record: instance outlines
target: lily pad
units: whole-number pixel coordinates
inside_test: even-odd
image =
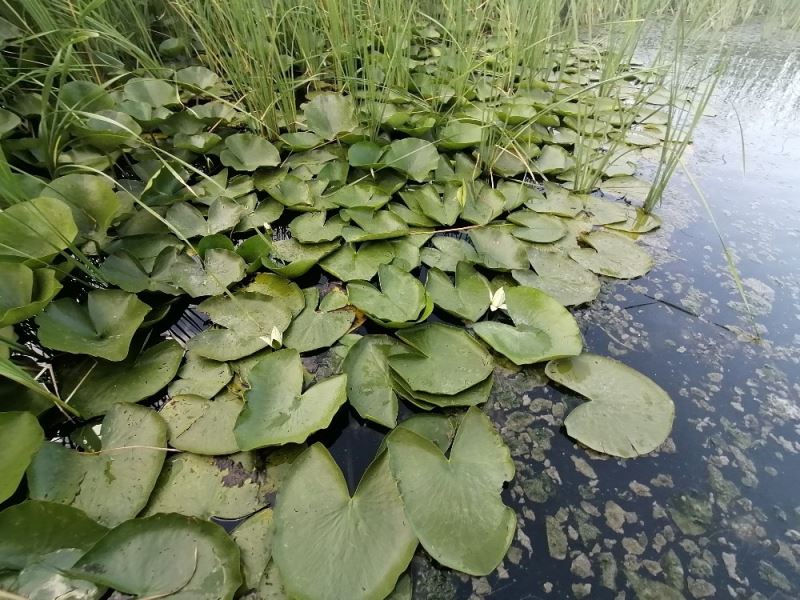
[[[483,381],[492,374],[493,361],[491,356],[483,346],[463,329],[438,323],[428,323],[398,332],[398,337],[415,351],[389,357],[390,368],[405,381],[413,390],[435,394],[453,395],[463,391]]]
[[[246,587],[250,589],[256,589],[266,575],[265,571],[271,559],[274,533],[274,526],[273,509],[266,508],[249,517],[236,527],[231,536],[240,549],[244,582]],[[264,600],[279,600],[270,596]]]
[[[230,295],[209,298],[198,305],[197,310],[208,315],[213,322],[240,334],[244,337],[265,337],[275,336],[275,329],[281,334],[288,328],[292,318],[292,312],[284,299],[253,292],[238,292]]]
[[[428,271],[426,283],[426,289],[436,306],[453,315],[467,321],[478,321],[489,308],[492,292],[488,280],[471,265],[465,262],[459,262],[456,269],[454,284],[444,272],[434,268]]]
[[[378,274],[380,289],[365,281],[353,281],[347,284],[348,295],[352,304],[378,323],[391,328],[406,327],[416,322],[426,319],[431,313],[432,303],[421,282],[415,277],[395,266],[385,264],[379,266]]]
[[[112,186],[105,177],[80,173],[74,173],[53,179],[43,191],[41,195],[58,198],[68,204],[72,210],[73,218],[82,236],[100,242],[104,241],[105,235],[121,208],[121,204]]]
[[[606,225],[607,228],[632,233],[645,233],[653,230],[661,226],[661,220],[658,216],[647,213],[640,208],[627,206],[626,221]]]
[[[417,138],[409,137],[392,142],[383,157],[383,163],[387,166],[391,167],[415,181],[421,182],[427,180],[431,172],[435,170],[438,163],[439,155],[434,144]]]
[[[529,245],[513,236],[509,227],[488,226],[474,229],[468,233],[478,255],[480,263],[488,268],[496,270],[508,270],[524,268],[528,268],[527,253]]]
[[[366,335],[356,342],[349,350],[341,368],[347,376],[347,399],[361,417],[382,425],[392,429],[396,424],[398,412],[398,403],[392,384],[392,380],[388,362],[390,356],[408,352],[408,348],[394,338],[383,335]]]
[[[0,279],[3,283],[0,293],[0,328],[17,323],[36,315],[45,308],[62,287],[56,278],[56,272],[45,268],[33,270],[21,263],[7,262],[0,262]]]
[[[374,210],[365,208],[341,210],[340,215],[349,222],[342,230],[342,234],[346,242],[357,242],[378,240],[402,237],[408,233],[408,226],[399,216],[388,210]]]
[[[422,249],[420,253],[421,261],[431,268],[437,268],[443,271],[455,272],[458,262],[465,262],[473,264],[481,261],[475,249],[467,240],[461,238],[442,235],[436,235],[431,240],[432,247],[426,247]]]
[[[266,139],[252,133],[240,133],[229,136],[225,141],[225,148],[220,154],[220,159],[223,165],[234,168],[239,171],[253,171],[261,167],[272,167],[280,164],[280,156],[278,150]]]
[[[592,354],[583,354],[579,356],[550,362],[545,371],[549,378],[590,400],[574,409],[565,419],[565,426],[569,435],[588,447],[600,452],[626,458],[647,454],[660,446],[670,434],[675,411],[674,403],[666,392],[646,376],[616,360]]]
[[[174,514],[160,514],[147,518],[130,520],[116,527],[79,560],[71,572],[96,583],[137,597],[160,598],[172,600],[231,600],[242,582],[238,547],[219,525],[198,519]],[[169,568],[165,568],[163,556],[170,556]]]
[[[594,231],[580,237],[580,241],[588,244],[592,248],[581,248],[570,251],[569,256],[578,263],[588,269],[598,274],[621,279],[633,279],[644,275],[653,267],[654,262],[651,256],[632,241],[620,235],[604,231]]]
[[[236,330],[211,328],[203,331],[189,340],[187,344],[187,350],[201,357],[219,362],[237,360],[255,353],[271,345],[272,332],[268,335],[258,336],[244,335]]]
[[[315,288],[304,289],[305,301],[305,309],[293,320],[284,337],[284,346],[302,352],[312,351],[331,346],[339,339],[348,332],[355,318],[355,310],[344,308],[333,310],[318,309],[319,301],[319,289]]]
[[[355,113],[355,107],[352,97],[330,92],[318,94],[303,106],[306,124],[310,130],[326,140],[333,140],[341,134],[351,132],[359,126]]]
[[[599,294],[601,285],[597,276],[560,252],[543,250],[533,248],[528,251],[528,258],[535,272],[530,270],[512,270],[512,277],[521,285],[538,289],[544,292],[565,306],[579,305],[593,301]]]
[[[3,441],[3,445],[0,451],[0,502],[3,502],[14,494],[21,481],[32,458],[40,448],[44,438],[44,433],[35,416],[29,412],[2,412],[0,416],[0,437]]]
[[[149,516],[159,513],[177,513],[182,515],[207,519],[214,517],[222,519],[239,519],[264,507],[266,503],[262,489],[261,478],[256,468],[255,456],[250,453],[240,453],[222,457],[204,456],[185,452],[168,458],[143,514]]]
[[[36,318],[36,323],[39,329],[39,342],[46,347],[75,354],[87,354],[113,361],[121,361],[128,355],[131,339],[151,308],[138,299],[136,295],[118,290],[95,290],[88,293],[86,304],[81,304],[70,298],[65,298],[52,302],[43,313]]]
[[[179,232],[180,236],[187,239],[202,236],[206,236],[225,231],[232,230],[248,212],[247,207],[230,198],[220,197],[212,202],[205,217],[196,207],[187,202],[180,202],[170,207],[167,212],[165,217],[172,227]]]
[[[295,461],[292,472],[280,490],[275,513],[274,558],[280,570],[285,587],[290,596],[318,600],[338,600],[344,598],[358,598],[366,600],[381,600],[391,593],[399,577],[409,564],[417,544],[406,517],[401,499],[388,467],[388,459],[385,453],[378,457],[367,470],[352,497],[342,473],[327,450],[319,443],[309,448]]]
[[[513,538],[516,527],[516,517],[513,510],[503,504],[500,494],[504,483],[514,477],[514,465],[509,451],[487,417],[479,409],[469,408],[456,434],[449,457],[434,443],[405,428],[397,428],[388,439],[388,451],[391,469],[399,488],[410,524],[425,550],[442,565],[476,576],[488,575],[503,560]]]
[[[213,399],[207,399],[197,396],[175,396],[158,412],[167,424],[170,445],[179,450],[204,455],[223,455],[237,453],[240,449],[232,432],[237,418],[243,407],[242,399],[231,393],[223,393]]]
[[[355,280],[363,280],[368,281],[376,275],[381,264],[387,264],[393,261],[395,254],[394,247],[388,242],[379,241],[363,243],[357,248],[352,244],[345,244],[335,252],[322,259],[319,264],[321,268],[343,282],[347,282]]]
[[[145,103],[153,107],[172,106],[180,105],[180,101],[177,88],[175,85],[163,80],[152,78],[132,78],[125,83],[124,90],[124,94],[125,98],[132,101]]]
[[[76,363],[69,364],[63,369],[58,369],[62,389],[71,398],[70,403],[86,419],[105,414],[113,405],[120,402],[129,403],[139,402],[152,396],[168,385],[177,372],[183,355],[183,350],[179,343],[173,340],[166,340],[145,350],[141,353],[136,353],[121,362],[100,361],[89,359]]]
[[[187,352],[185,362],[178,372],[178,376],[169,385],[168,392],[171,397],[182,395],[188,395],[199,396],[203,398],[212,398],[230,382],[233,376],[230,366],[225,362],[216,361],[201,356],[193,352]]]
[[[439,147],[448,150],[458,150],[472,147],[476,147],[480,145],[484,135],[484,130],[482,126],[477,124],[457,121],[450,121],[439,133],[439,138],[437,142]]]
[[[245,274],[245,264],[242,258],[236,253],[226,249],[212,248],[205,253],[202,262],[185,254],[180,254],[171,268],[171,277],[174,284],[182,289],[193,298],[208,296],[214,296],[224,293],[228,286],[243,279]]]
[[[345,225],[338,213],[327,220],[327,213],[324,211],[320,212],[312,212],[306,213],[295,218],[288,226],[293,238],[302,243],[311,243],[330,242],[341,236]]]
[[[572,315],[557,301],[545,293],[537,289],[524,287],[515,287],[506,291],[506,310],[514,323],[514,326],[494,321],[482,321],[473,325],[474,332],[497,351],[518,365],[531,364],[557,358],[578,355],[582,349],[582,339],[577,323]]]
[[[21,570],[43,556],[62,549],[77,549],[81,551],[87,551],[101,538],[107,533],[108,529],[92,520],[82,510],[61,504],[36,500],[27,500],[0,511],[0,530],[3,534],[0,538],[0,570]]]
[[[287,278],[297,278],[305,274],[324,257],[331,253],[339,247],[339,242],[333,242],[314,244],[302,244],[293,239],[275,240],[270,243],[269,255],[264,257],[262,261],[265,267]]]
[[[475,224],[484,225],[492,221],[505,211],[506,200],[502,193],[498,190],[487,186],[480,186],[479,191],[469,189],[470,186],[463,185],[458,188],[457,193],[463,194],[464,200],[464,204],[461,213],[461,218],[468,222]],[[452,188],[448,187],[448,191]]]
[[[572,218],[576,216],[583,210],[584,206],[580,197],[571,193],[561,186],[549,182],[545,182],[545,196],[538,195],[532,196],[525,202],[525,206],[530,209],[540,213],[546,213],[558,216]]]
[[[454,224],[462,210],[462,205],[455,194],[446,194],[442,196],[432,184],[412,189],[403,190],[400,194],[409,209],[416,212],[420,212],[438,224],[449,226]]]
[[[247,450],[263,447],[303,442],[312,433],[328,426],[341,405],[346,401],[346,375],[338,375],[317,383],[303,392],[303,367],[297,350],[287,349],[267,355],[252,370],[249,375],[250,389],[245,395],[246,404],[237,421],[234,431],[240,448]]]
[[[567,234],[567,229],[560,220],[556,217],[544,214],[540,214],[535,211],[529,210],[519,210],[507,216],[508,221],[520,226],[515,227],[510,230],[513,236],[524,241],[536,243],[550,243],[559,240]]]
[[[28,470],[28,481],[31,498],[56,502],[80,508],[88,515],[103,525],[114,526],[137,515],[146,505],[160,472],[165,457],[166,425],[153,410],[137,405],[117,404],[108,411],[102,426],[102,454],[80,453],[54,442],[45,443],[34,458]]]
[[[24,261],[36,259],[46,260],[70,246],[78,234],[78,228],[74,220],[72,212],[68,204],[56,198],[42,197],[15,204],[0,212],[0,258]]]

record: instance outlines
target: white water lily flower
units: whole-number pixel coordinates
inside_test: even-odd
[[[489,307],[491,311],[495,311],[499,309],[508,309],[505,303],[506,295],[503,287],[501,287],[494,292],[495,293],[490,295],[491,302]]]
[[[275,349],[279,348],[282,344],[282,333],[275,325],[272,329],[270,336],[261,336],[260,339]]]

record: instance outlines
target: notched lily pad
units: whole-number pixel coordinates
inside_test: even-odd
[[[443,271],[434,268],[428,271],[426,285],[426,289],[436,306],[453,315],[468,321],[478,321],[488,309],[491,301],[492,291],[488,280],[466,261],[457,263],[454,283]]]
[[[675,411],[674,403],[666,392],[647,377],[631,368],[613,359],[591,354],[583,354],[576,357],[553,361],[547,364],[546,374],[553,380],[591,400],[574,409],[565,419],[565,426],[568,434],[589,447],[600,452],[627,458],[649,453],[659,447],[667,438],[671,430]]]
[[[292,322],[286,332],[283,342],[285,347],[294,349],[300,352],[306,352],[331,346],[339,339],[348,332],[355,318],[355,311],[350,308],[339,308],[331,310],[326,310],[320,305],[318,288],[309,288],[304,290],[305,300],[305,309]],[[330,293],[325,298],[329,297]]]
[[[421,282],[414,276],[393,265],[380,265],[378,272],[380,289],[365,281],[353,281],[346,286],[351,303],[381,325],[393,328],[407,327],[416,322],[423,321],[430,315],[433,305]]]
[[[586,268],[598,274],[621,279],[634,279],[644,275],[653,267],[654,262],[651,256],[632,241],[620,235],[604,231],[594,231],[581,236],[579,240],[592,247],[574,249],[568,254],[571,258]]]

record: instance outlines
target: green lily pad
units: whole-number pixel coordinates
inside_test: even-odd
[[[370,141],[363,141],[352,145],[348,150],[348,163],[353,167],[362,167],[370,169],[380,168],[381,164],[381,157],[385,151],[386,147]]]
[[[21,263],[6,262],[0,262],[0,279],[3,283],[0,293],[0,328],[17,323],[34,316],[43,310],[62,287],[56,277],[56,272],[47,268],[33,270]]]
[[[179,450],[204,455],[224,455],[240,451],[232,431],[243,406],[243,400],[234,394],[224,393],[212,399],[185,395],[174,397],[158,412],[167,424],[170,445]]]
[[[421,250],[420,255],[421,261],[431,268],[437,268],[443,271],[451,272],[455,271],[459,262],[465,262],[473,264],[480,262],[480,258],[471,244],[464,239],[442,235],[436,235],[431,240],[432,247],[426,247]]]
[[[39,342],[46,347],[75,354],[87,354],[113,361],[121,361],[128,355],[131,339],[151,308],[134,295],[118,290],[95,290],[88,293],[86,304],[81,304],[70,298],[65,298],[52,302],[43,313],[36,317],[36,323],[39,329]]]
[[[546,181],[544,185],[546,196],[537,195],[531,197],[525,202],[525,206],[530,209],[540,213],[546,213],[568,218],[572,218],[578,215],[584,208],[583,202],[579,196],[571,193],[563,187]]]
[[[485,380],[491,375],[493,368],[493,359],[486,349],[463,329],[438,323],[428,323],[398,332],[398,337],[415,351],[406,354],[390,356],[389,365],[413,390],[435,394],[453,395],[463,391]]]
[[[209,359],[192,352],[187,352],[185,362],[178,372],[178,376],[169,385],[168,392],[171,397],[182,395],[188,395],[199,396],[203,398],[212,398],[230,382],[233,376],[230,366],[226,363]]]
[[[145,350],[142,354],[137,352],[120,362],[98,361],[89,358],[78,363],[68,363],[65,368],[56,370],[60,377],[61,390],[71,398],[70,403],[86,419],[105,414],[115,403],[135,403],[151,397],[168,385],[177,372],[183,355],[183,350],[179,343],[173,340],[166,340]]]
[[[470,230],[469,236],[478,255],[480,264],[490,269],[499,270],[523,269],[528,267],[527,252],[529,245],[513,236],[509,227],[486,226]]]
[[[355,311],[348,308],[342,308],[334,310],[325,310],[319,306],[319,289],[313,287],[304,290],[305,300],[305,309],[293,320],[284,337],[284,346],[302,352],[312,351],[331,346],[339,339],[348,332],[355,318]]]
[[[388,467],[388,460],[385,453],[378,457],[367,470],[352,497],[342,473],[327,450],[318,443],[309,448],[295,461],[292,472],[280,490],[275,513],[275,532],[273,554],[289,596],[319,600],[338,600],[344,598],[360,598],[366,600],[381,600],[391,593],[398,579],[410,562],[417,544],[406,517],[401,499]]]
[[[324,200],[335,206],[351,209],[355,208],[376,210],[381,208],[389,202],[390,196],[382,191],[378,186],[371,182],[359,181],[341,187],[331,194],[324,197]]]
[[[462,205],[455,194],[446,194],[442,196],[433,185],[428,184],[417,188],[404,190],[399,193],[410,210],[421,213],[439,224],[449,226],[454,224],[462,210]]]
[[[345,244],[340,248],[320,261],[319,265],[324,270],[343,282],[347,282],[355,280],[362,280],[369,281],[376,275],[381,264],[387,264],[393,261],[395,257],[395,252],[393,247],[388,241],[366,242],[357,248],[352,244]]]
[[[642,208],[627,206],[627,212],[625,221],[607,224],[606,228],[632,233],[645,233],[653,230],[661,226],[661,220],[658,216],[646,213]]]
[[[105,235],[121,208],[121,203],[112,186],[104,176],[79,173],[73,173],[54,179],[42,192],[43,196],[58,198],[70,206],[74,220],[82,236],[100,242],[104,241]]]
[[[346,400],[346,376],[340,375],[321,381],[303,392],[303,367],[297,350],[285,349],[268,355],[255,365],[249,376],[250,390],[245,394],[246,404],[237,421],[234,431],[240,448],[247,450],[263,447],[303,442],[313,432],[326,428],[339,408]]]
[[[497,351],[519,366],[579,354],[582,349],[582,339],[577,323],[572,315],[557,301],[540,290],[526,287],[514,287],[505,292],[507,311],[515,326],[493,321],[483,321],[472,325],[475,333]]]
[[[14,493],[19,485],[32,458],[40,448],[44,438],[44,433],[35,416],[29,412],[5,412],[0,414],[0,437],[3,441],[3,446],[0,450],[0,502],[4,502]]]
[[[203,331],[189,340],[187,344],[187,350],[201,357],[214,361],[220,362],[237,360],[255,353],[271,345],[272,332],[264,336],[245,335],[237,331],[229,329],[221,329],[212,328]]]
[[[410,385],[397,374],[392,372],[392,381],[398,394],[419,408],[426,410],[431,410],[435,407],[446,408],[473,406],[485,403],[489,398],[495,378],[491,375],[482,381],[464,390],[454,394],[436,394],[412,389]]]
[[[439,147],[448,150],[458,150],[472,147],[476,147],[480,145],[484,135],[484,131],[482,126],[477,124],[457,121],[450,121],[439,133],[437,143]]]
[[[293,152],[300,152],[312,149],[323,144],[324,140],[319,136],[312,132],[295,132],[293,133],[285,133],[280,136],[280,140]]]
[[[206,252],[202,261],[193,258],[185,254],[178,255],[171,267],[170,275],[173,283],[193,298],[223,294],[228,287],[244,278],[245,272],[245,264],[243,259],[236,253],[226,249],[212,248]]]
[[[395,238],[407,235],[409,226],[398,216],[389,210],[374,210],[366,208],[355,208],[340,211],[340,215],[349,222],[342,230],[342,234],[346,242],[360,242]]]
[[[239,171],[253,171],[261,167],[272,167],[280,164],[280,155],[277,149],[266,139],[252,133],[240,133],[229,136],[225,141],[225,148],[220,154],[220,159],[223,165],[234,168]]]
[[[176,71],[175,75],[175,79],[178,83],[191,89],[200,90],[209,90],[221,83],[221,78],[211,70],[201,66],[189,66]]]
[[[347,376],[347,399],[361,417],[392,429],[396,424],[398,412],[398,403],[393,387],[388,361],[389,356],[408,352],[408,348],[394,338],[383,335],[366,335],[356,342],[349,350],[342,364],[342,370]]]
[[[331,242],[316,244],[302,244],[292,238],[284,240],[275,240],[270,243],[269,256],[265,256],[262,260],[265,267],[287,278],[297,278],[305,274],[323,258],[339,247],[339,242]]]
[[[648,196],[652,187],[651,183],[634,176],[620,176],[616,177],[612,177],[602,182],[599,187],[604,194],[609,194],[637,202],[644,203]]]
[[[504,505],[499,495],[504,483],[514,477],[514,465],[509,451],[487,417],[478,409],[470,408],[461,422],[448,458],[436,444],[405,428],[398,428],[391,435],[387,443],[391,471],[396,480],[411,527],[428,553],[442,565],[477,576],[490,574],[504,558],[513,538],[516,527],[515,511]]]
[[[147,518],[130,520],[116,527],[79,560],[70,572],[101,585],[142,598],[161,598],[173,600],[231,600],[242,582],[238,547],[219,525],[198,519],[174,514],[160,514]],[[170,556],[169,567],[165,568],[163,556]]]
[[[351,132],[358,127],[355,111],[355,107],[352,97],[330,92],[316,94],[308,103],[303,106],[306,124],[310,130],[326,140],[332,140],[342,134]]]
[[[221,519],[239,519],[266,506],[261,478],[256,467],[256,459],[252,453],[240,453],[227,456],[205,456],[184,452],[168,458],[143,514],[149,516],[161,513],[177,513],[182,515],[207,519],[214,517]]]
[[[107,533],[108,529],[92,520],[82,510],[61,504],[36,500],[27,500],[0,511],[0,530],[3,534],[0,538],[0,570],[21,570],[41,557],[62,549],[77,549],[81,551],[87,551],[101,538]]]
[[[413,180],[420,182],[425,181],[437,167],[439,156],[434,144],[417,138],[409,137],[392,142],[383,157],[383,163],[387,166],[391,167]]]
[[[78,508],[103,525],[114,526],[137,515],[146,505],[160,472],[165,457],[166,437],[166,424],[153,410],[138,405],[117,404],[108,411],[102,426],[102,454],[80,453],[54,442],[45,443],[34,458],[28,470],[28,481],[31,498],[57,502]]]
[[[464,195],[464,205],[460,217],[466,221],[474,224],[485,225],[495,219],[505,211],[506,200],[502,193],[498,190],[487,186],[481,186],[478,192],[469,188],[478,186],[461,185],[458,192]],[[453,189],[448,185],[448,191]]]
[[[620,203],[606,201],[589,195],[582,196],[584,207],[584,212],[589,216],[589,221],[594,225],[606,225],[625,222],[628,217],[628,207]]]
[[[152,78],[132,78],[124,85],[124,94],[125,98],[132,101],[145,103],[153,107],[172,106],[176,106],[180,105],[180,101],[177,88],[175,85],[163,80]]]
[[[488,280],[471,265],[465,262],[459,262],[456,269],[454,284],[444,272],[435,268],[428,271],[426,289],[436,306],[453,315],[467,321],[478,321],[489,308],[492,292]]]
[[[273,509],[266,508],[249,517],[236,527],[231,536],[239,547],[242,565],[242,570],[245,586],[250,589],[257,589],[265,576],[265,571],[271,559],[274,533],[274,524]],[[278,600],[278,598],[267,597],[266,600]]]
[[[557,173],[562,173],[574,167],[576,162],[569,153],[563,148],[557,145],[545,145],[542,150],[542,154],[533,162],[533,170],[546,175]]]
[[[511,233],[515,237],[524,241],[536,243],[550,243],[559,240],[567,234],[567,229],[558,218],[544,214],[540,214],[535,211],[529,210],[519,210],[507,216],[508,221],[520,226],[510,229]]]
[[[274,336],[275,329],[281,334],[286,331],[292,319],[292,312],[285,299],[252,292],[238,292],[234,294],[209,298],[198,305],[197,310],[208,315],[213,322],[246,337]]]
[[[528,258],[535,272],[528,270],[512,270],[512,277],[521,285],[541,290],[565,306],[579,305],[593,301],[599,294],[601,285],[597,276],[560,252],[549,251],[533,248],[528,251]]]
[[[184,238],[191,238],[210,235],[224,231],[231,231],[248,212],[247,207],[230,198],[221,197],[214,200],[208,208],[207,217],[199,210],[188,202],[180,202],[170,207],[165,216],[170,225]]]
[[[632,279],[643,276],[655,265],[651,256],[632,241],[620,235],[604,231],[593,231],[582,236],[578,239],[592,247],[575,249],[569,252],[570,257],[582,266],[598,274],[621,279]]]
[[[550,362],[544,370],[549,378],[590,400],[574,409],[565,419],[565,426],[569,435],[588,447],[600,452],[626,458],[647,454],[660,446],[670,434],[675,411],[674,403],[666,392],[646,376],[616,360],[592,354],[583,354],[579,356]]]
[[[391,328],[406,327],[416,322],[426,319],[431,313],[432,303],[421,282],[414,276],[393,265],[384,264],[379,266],[378,274],[380,289],[365,281],[353,281],[347,284],[347,291],[352,305],[356,307],[378,323]]]
[[[78,229],[69,205],[56,198],[42,197],[15,204],[0,212],[0,258],[23,261],[37,259],[45,260],[70,246],[78,234]]]
[[[329,242],[341,237],[345,224],[337,213],[328,220],[326,211],[321,212],[312,212],[306,213],[295,218],[288,226],[293,238],[302,243],[312,243]]]

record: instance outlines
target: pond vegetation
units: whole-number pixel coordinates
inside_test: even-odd
[[[492,394],[497,370],[521,372],[537,363],[552,383],[584,398],[565,418],[566,434],[593,451],[628,459],[650,453],[669,437],[676,405],[657,382],[613,358],[587,353],[571,307],[593,302],[605,278],[635,280],[655,265],[639,241],[661,225],[656,208],[723,69],[722,47],[702,62],[686,62],[681,49],[695,34],[766,14],[768,26],[798,27],[800,12],[791,2],[501,1],[404,2],[208,0],[85,2],[31,0],[0,3],[3,55],[0,179],[0,503],[0,598],[102,598],[112,590],[141,598],[411,598],[408,565],[420,546],[438,565],[474,576],[488,575],[505,559],[518,518],[501,495],[516,473],[510,450],[482,407]],[[324,434],[342,410],[382,431],[386,438],[353,491],[328,449]],[[664,45],[646,66],[632,60],[644,26],[661,27]],[[637,160],[647,147],[659,156],[650,180],[641,178]],[[202,327],[180,336],[173,326],[183,314],[202,318]]]

